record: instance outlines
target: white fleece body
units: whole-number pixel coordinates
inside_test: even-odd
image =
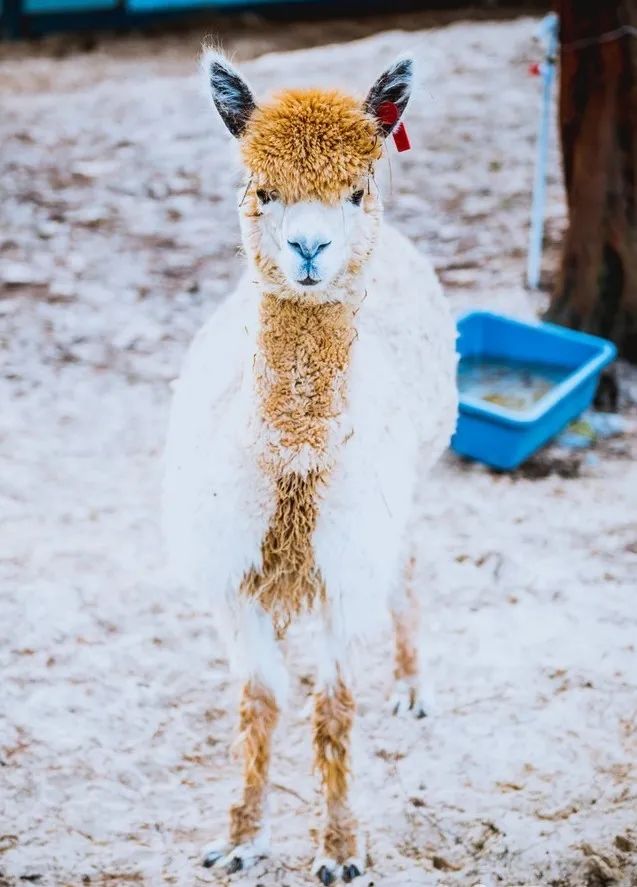
[[[352,346],[344,409],[330,429],[328,457],[332,466],[326,490],[322,493],[313,541],[316,563],[325,581],[332,628],[343,641],[375,632],[387,617],[390,595],[403,580],[403,569],[410,550],[410,529],[416,496],[427,471],[447,446],[455,425],[457,406],[456,385],[455,327],[430,264],[403,236],[385,224],[366,272],[366,295],[355,318],[357,336]],[[275,509],[273,482],[258,466],[268,436],[259,415],[254,369],[258,332],[260,291],[246,275],[228,300],[217,310],[194,339],[175,389],[167,446],[164,497],[164,524],[171,560],[181,580],[204,593],[221,620],[235,622],[246,603],[239,594],[240,580],[251,567],[261,567],[261,544]],[[299,464],[289,470],[304,470]]]

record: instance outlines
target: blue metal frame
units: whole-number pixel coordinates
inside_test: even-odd
[[[74,31],[125,30],[135,27],[145,27],[164,22],[210,17],[211,13],[227,14],[256,10],[270,18],[280,19],[337,16],[354,13],[370,13],[388,11],[388,0],[272,0],[159,0],[158,4],[150,0],[0,0],[0,37],[15,39],[35,37],[51,32]],[[392,11],[415,11],[420,9],[453,7],[459,0],[396,0],[391,5]],[[57,9],[27,11],[28,2],[35,4],[57,5]]]

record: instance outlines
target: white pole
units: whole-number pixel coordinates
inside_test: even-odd
[[[533,190],[530,235],[527,265],[527,281],[529,288],[535,289],[539,287],[546,196],[546,178],[551,109],[552,90],[555,77],[559,29],[559,19],[556,13],[549,13],[540,23],[538,35],[545,45],[546,55],[541,67],[543,85]]]

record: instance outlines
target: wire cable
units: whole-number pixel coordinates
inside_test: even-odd
[[[594,37],[584,38],[561,44],[561,51],[574,51],[594,45],[616,41],[626,36],[637,37],[637,27],[629,25],[623,25],[613,30],[608,31]]]

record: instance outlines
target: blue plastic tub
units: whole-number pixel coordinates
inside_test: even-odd
[[[460,392],[459,422],[450,446],[458,453],[499,469],[514,469],[558,433],[590,404],[594,396],[601,370],[616,357],[616,347],[604,339],[547,323],[527,323],[485,311],[476,311],[465,315],[458,321],[460,362],[458,377]],[[528,390],[516,392],[516,380]]]

